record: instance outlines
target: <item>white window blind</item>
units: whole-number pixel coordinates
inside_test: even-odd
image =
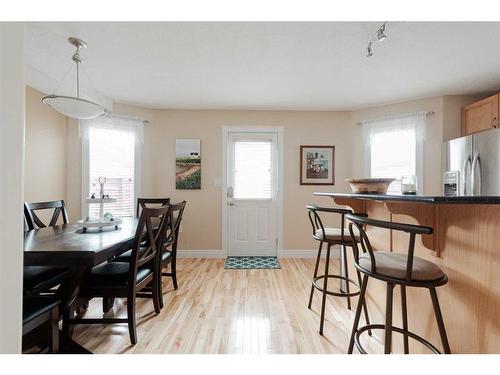
[[[425,113],[418,113],[416,114],[409,114],[383,119],[368,121],[363,123],[363,142],[364,146],[366,170],[370,177],[374,177],[395,178],[396,180],[389,186],[388,193],[397,194],[401,194],[401,177],[407,175],[416,175],[419,186],[422,186],[422,162],[423,158],[422,143],[423,133],[425,125]]]
[[[84,198],[90,197],[93,193],[98,199],[100,191],[99,177],[104,176],[106,180],[104,193],[115,199],[116,202],[104,204],[104,213],[109,212],[116,217],[131,217],[135,215],[135,201],[138,191],[136,184],[139,180],[138,155],[143,136],[143,126],[142,121],[129,119],[116,118],[109,116],[80,123],[80,131],[84,144],[84,194]],[[99,204],[90,204],[85,207],[88,217],[94,218],[99,216]]]
[[[234,143],[234,199],[272,199],[272,162],[272,140],[254,140],[250,141],[242,140],[236,140]]]

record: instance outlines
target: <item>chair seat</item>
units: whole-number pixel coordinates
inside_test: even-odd
[[[130,264],[127,262],[120,262],[116,261],[102,264],[93,268],[88,277],[85,289],[101,289],[122,287],[126,287],[128,284],[129,270]],[[136,281],[138,283],[144,281],[147,277],[153,273],[153,267],[144,266],[138,269]]]
[[[132,250],[129,250],[125,252],[114,258],[113,259],[112,261],[115,262],[131,262]],[[143,252],[148,248],[145,246],[140,248],[140,253],[142,256],[142,252]]]
[[[23,325],[29,322],[50,311],[61,302],[56,298],[51,296],[32,296],[28,297],[23,297]]]
[[[45,291],[59,284],[67,273],[67,269],[47,266],[25,266],[23,269],[23,288],[27,291]]]
[[[172,259],[172,252],[168,250],[164,251],[163,251],[161,259],[162,264],[163,263],[170,259],[171,257]]]
[[[406,280],[407,260],[407,255],[405,254],[381,251],[374,252],[376,269],[374,273],[384,276],[397,279]],[[429,261],[418,257],[413,257],[412,280],[415,281],[433,281],[441,279],[446,276],[439,266]],[[359,256],[359,265],[368,272],[371,272],[371,260],[369,254],[363,254]]]
[[[320,240],[327,241],[333,241],[338,242],[342,241],[342,232],[340,228],[324,228],[325,234],[323,237],[323,233],[321,229],[316,230],[315,235],[316,238]],[[344,229],[344,241],[347,242],[352,242],[350,234],[348,228]],[[359,236],[357,234],[355,239],[359,240]]]

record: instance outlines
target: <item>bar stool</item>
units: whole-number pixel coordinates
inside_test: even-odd
[[[352,308],[350,298],[360,294],[361,276],[359,271],[357,273],[358,283],[350,279],[348,274],[346,246],[353,247],[353,241],[350,236],[345,233],[345,215],[353,212],[347,209],[320,207],[313,205],[306,206],[308,212],[308,216],[312,226],[313,238],[319,242],[319,246],[310,293],[308,308],[311,309],[313,298],[315,288],[322,292],[322,299],[319,334],[323,335],[324,320],[327,295],[347,298],[348,309]],[[331,247],[337,245],[340,247],[341,257],[341,275],[329,274],[330,253]],[[325,228],[318,212],[341,214],[341,228]],[[327,243],[327,249],[325,263],[325,271],[323,275],[318,275],[323,243]],[[328,278],[339,279],[341,284],[340,292],[334,292],[328,289]],[[358,290],[354,292],[350,292],[349,284],[354,285]],[[367,310],[365,305],[365,319],[369,325],[369,319]],[[322,287],[317,283],[321,280],[323,280]]]
[[[348,350],[349,355],[353,352],[354,343],[361,354],[367,354],[360,342],[360,335],[367,330],[380,329],[385,329],[384,354],[390,354],[392,347],[392,331],[402,334],[404,339],[404,353],[409,354],[409,337],[424,345],[436,354],[440,354],[439,350],[427,340],[408,330],[406,291],[406,287],[428,288],[429,290],[441,340],[445,353],[450,353],[450,349],[436,291],[436,287],[446,284],[448,280],[447,276],[436,264],[421,258],[414,256],[415,238],[417,234],[432,234],[433,229],[428,227],[376,220],[347,213],[346,218],[351,221],[349,228],[351,238],[358,238],[363,253],[359,252],[358,243],[353,241],[353,245],[356,269],[364,274],[357,308]],[[368,324],[358,329],[362,304],[365,300],[365,295],[369,276],[387,283],[385,324]],[[409,233],[409,239],[408,254],[395,253],[384,251],[373,251],[363,225],[371,226]],[[396,285],[401,286],[402,328],[394,327],[392,323],[393,291]],[[356,227],[358,234],[353,231]]]

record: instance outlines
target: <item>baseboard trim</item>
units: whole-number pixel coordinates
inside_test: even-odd
[[[180,258],[225,258],[224,254],[222,250],[178,250],[177,255]],[[284,250],[278,251],[278,258],[316,258],[318,250],[316,249],[309,249],[307,250]],[[331,248],[331,257],[335,258],[339,256],[339,251],[335,248]],[[326,251],[322,251],[322,256],[324,259]]]

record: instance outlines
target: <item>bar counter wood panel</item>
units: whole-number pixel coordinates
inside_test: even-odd
[[[358,212],[366,212],[371,218],[432,226],[435,230],[434,234],[425,240],[419,239],[416,243],[416,255],[440,265],[449,278],[448,283],[437,290],[451,347],[453,353],[500,353],[500,250],[498,246],[500,239],[500,204],[442,204],[403,202],[389,202],[340,198],[333,197],[336,204],[346,205]],[[415,288],[407,288],[407,292],[410,330],[427,338],[440,348],[440,341],[428,291]],[[368,233],[375,249],[407,252],[408,236],[401,232],[385,233],[368,228]],[[373,321],[382,323],[385,310],[385,284],[371,279],[368,286],[369,294],[368,304],[370,316]],[[394,298],[394,324],[401,327],[400,290],[396,287]],[[402,352],[402,341],[399,334],[393,334],[395,352]],[[410,341],[410,350],[415,353],[426,352],[422,345]],[[382,332],[374,332],[379,337],[383,337]],[[365,211],[359,211],[362,205]]]

